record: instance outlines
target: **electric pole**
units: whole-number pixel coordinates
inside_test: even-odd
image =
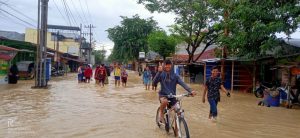
[[[92,32],[92,28],[96,28],[91,24],[87,26],[85,26],[85,28],[89,28],[90,43],[90,45],[88,49],[88,64],[92,63],[91,62],[91,58],[92,46],[92,37],[93,33]]]
[[[57,31],[56,38],[56,42],[57,42],[56,46],[55,50],[56,48],[56,53],[55,51],[56,55],[55,54],[56,62],[56,66],[58,70],[59,66],[59,31]]]
[[[47,27],[48,9],[48,1],[50,0],[38,0],[38,34],[37,38],[38,43],[37,50],[37,61],[35,69],[36,73],[35,86],[37,88],[45,87],[47,86],[46,75],[46,61],[47,43]]]
[[[83,36],[82,31],[82,24],[80,24],[80,43],[79,54],[79,58],[82,58],[82,36],[83,38],[82,34]]]

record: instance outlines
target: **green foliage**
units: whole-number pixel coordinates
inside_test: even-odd
[[[106,50],[93,50],[92,53],[95,57],[95,64],[99,64],[104,63],[105,59]]]
[[[230,32],[229,36],[223,36],[220,40],[222,44],[227,46],[230,53],[234,56],[242,57],[253,58],[266,55],[266,51],[273,50],[276,46],[280,45],[280,40],[276,37],[276,33],[286,32],[286,34],[290,34],[296,30],[299,23],[299,19],[300,9],[299,0],[250,0],[239,0],[241,1],[228,0],[228,3],[217,3],[221,0],[211,0],[215,5],[217,7],[223,10],[227,10],[229,14],[228,19],[221,22],[223,28],[227,27]]]
[[[126,17],[120,17],[122,18],[121,25],[116,26],[107,30],[108,34],[108,38],[114,42],[114,47],[112,51],[112,53],[109,58],[109,60],[121,62],[127,62],[131,60],[134,60],[138,59],[138,55],[140,51],[148,52],[147,38],[149,34],[153,31],[157,29],[157,22],[155,21],[151,18],[145,19],[141,19],[138,15],[134,15],[134,16],[130,18]]]
[[[219,20],[218,16],[219,11],[213,9],[209,3],[205,1],[199,0],[139,0],[138,3],[144,4],[147,9],[152,12],[156,11],[159,12],[173,12],[177,16],[175,20],[175,25],[172,26],[172,33],[178,34],[187,44],[187,51],[189,55],[189,62],[194,62],[193,56],[194,56],[196,50],[202,46],[199,44],[204,43],[203,47],[201,47],[203,50],[199,57],[200,57],[202,53],[206,50],[206,48],[216,42],[219,33],[221,28],[217,25],[215,25]]]
[[[169,36],[163,31],[155,31],[150,34],[148,38],[148,44],[151,50],[152,50],[160,54],[164,59],[169,56],[175,52],[175,47],[178,43],[177,38],[176,40],[175,36]]]

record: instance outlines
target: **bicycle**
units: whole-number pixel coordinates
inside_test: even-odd
[[[158,107],[156,115],[156,123],[160,129],[163,124],[165,127],[166,132],[169,133],[169,130],[171,126],[176,137],[178,133],[178,137],[181,138],[190,138],[188,127],[186,122],[184,118],[184,111],[181,107],[181,101],[183,98],[184,97],[189,97],[190,95],[188,92],[187,94],[175,95],[166,95],[167,98],[176,98],[177,101],[175,105],[172,107],[168,104],[164,111],[164,123],[160,122],[160,107]],[[175,112],[175,116],[174,114],[173,120],[170,120],[170,112],[174,110]],[[176,131],[177,129],[177,133],[176,135]],[[169,102],[170,104],[170,101]]]

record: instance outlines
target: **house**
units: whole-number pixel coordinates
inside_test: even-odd
[[[11,60],[14,58],[18,51],[17,49],[9,47],[2,45],[0,45],[0,84],[7,84],[8,82],[8,76],[9,68],[11,64]]]
[[[72,33],[65,33],[61,32],[57,33],[53,32],[47,32],[47,48],[49,48],[54,49],[62,53],[67,53],[71,54],[75,56],[79,56],[80,43],[79,38],[80,38],[78,34]],[[35,29],[27,28],[25,34],[25,41],[28,42],[35,44],[37,44],[37,30]]]

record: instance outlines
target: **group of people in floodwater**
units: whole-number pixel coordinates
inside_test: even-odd
[[[141,75],[142,75],[142,79],[143,83],[145,86],[145,90],[150,90],[150,86],[152,86],[152,90],[155,90],[156,92],[157,87],[158,86],[154,84],[153,81],[154,78],[158,71],[158,70],[162,70],[163,67],[160,64],[157,68],[156,65],[153,70],[150,70],[149,66],[146,66],[143,71]]]
[[[126,87],[127,82],[128,74],[125,68],[118,64],[116,64],[113,66],[106,66],[103,64],[99,64],[101,65],[97,65],[95,70],[93,74],[92,66],[90,65],[81,65],[79,66],[77,71],[78,75],[78,83],[90,83],[91,80],[94,75],[95,83],[101,85],[99,86],[104,87],[104,85],[109,83],[108,80],[108,78],[111,74],[112,71],[115,79],[115,86],[120,86],[121,83],[120,83],[122,80],[122,86]]]
[[[94,73],[91,65],[80,65],[77,70],[78,74],[78,83],[90,83],[94,75],[95,83],[100,85],[100,86],[104,87],[105,84],[108,84],[108,77],[113,73],[114,78],[115,82],[115,86],[120,86],[122,83],[122,86],[126,87],[127,83],[128,75],[126,68],[119,64],[115,64],[114,66],[106,66],[103,64],[99,64],[101,65],[97,65],[95,70]],[[145,86],[145,90],[150,90],[150,86],[153,88],[151,89],[156,91],[157,87],[156,85],[153,85],[153,80],[155,76],[159,69],[162,70],[162,66],[160,65],[159,65],[150,70],[149,66],[146,66],[141,74],[142,81]]]

